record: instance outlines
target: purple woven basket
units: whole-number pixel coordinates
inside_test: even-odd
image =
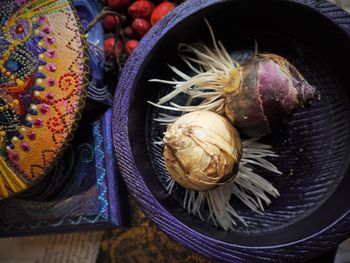
[[[350,81],[348,77],[348,67],[340,65],[340,61],[350,62],[350,16],[328,1],[268,0],[233,0],[229,1],[209,0],[189,0],[177,8],[150,30],[127,62],[117,87],[113,111],[113,140],[121,172],[131,192],[146,215],[161,229],[171,237],[190,249],[214,259],[230,262],[299,262],[316,256],[336,247],[341,241],[350,236],[349,192],[350,178],[350,103]],[[265,138],[265,142],[272,144],[281,157],[275,162],[285,176],[276,177],[264,174],[280,191],[281,196],[266,208],[265,215],[258,215],[235,203],[235,207],[248,223],[249,227],[239,225],[234,231],[226,232],[185,212],[181,207],[181,190],[176,191],[170,197],[165,190],[162,180],[166,171],[159,161],[163,153],[151,144],[165,130],[152,120],[158,114],[158,110],[148,104],[148,100],[154,101],[167,91],[167,86],[147,82],[153,78],[171,79],[173,75],[167,66],[168,63],[182,69],[186,69],[177,55],[179,43],[210,42],[208,31],[204,22],[204,17],[209,20],[218,39],[220,39],[230,52],[243,57],[248,56],[254,47],[254,39],[259,43],[259,51],[276,53],[286,57],[297,67],[310,83],[318,87],[322,95],[322,100],[308,108],[303,109],[291,116],[279,131]]]

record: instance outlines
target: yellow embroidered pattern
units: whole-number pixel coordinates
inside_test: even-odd
[[[39,178],[47,173],[71,135],[72,130],[76,130],[76,122],[80,117],[80,111],[84,104],[85,88],[87,80],[85,45],[73,10],[68,0],[5,0],[0,11],[0,198],[9,196],[28,188]]]

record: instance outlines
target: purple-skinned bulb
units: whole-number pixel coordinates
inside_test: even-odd
[[[299,108],[311,104],[312,102],[320,99],[320,94],[317,89],[308,83],[297,69],[284,58],[274,54],[260,54],[253,57],[244,64],[240,66],[240,81],[234,82],[239,84],[239,88],[224,94],[225,102],[225,113],[232,123],[239,128],[241,132],[251,137],[261,137],[269,134],[278,129],[284,119],[289,115]]]

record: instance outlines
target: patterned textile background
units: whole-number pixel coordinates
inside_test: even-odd
[[[130,227],[108,231],[103,234],[100,251],[97,262],[112,262],[135,263],[180,263],[184,262],[189,263],[209,263],[214,262],[207,259],[194,253],[178,244],[157,228],[154,224],[150,222],[140,210],[133,199],[129,196],[130,222]]]

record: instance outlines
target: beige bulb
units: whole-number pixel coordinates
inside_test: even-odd
[[[238,170],[238,166],[242,153],[242,147],[240,138],[237,131],[227,119],[213,112],[205,111],[197,111],[180,116],[167,130],[164,137],[164,155],[165,165],[169,173],[177,183],[188,189],[204,192],[215,188],[234,178]]]

